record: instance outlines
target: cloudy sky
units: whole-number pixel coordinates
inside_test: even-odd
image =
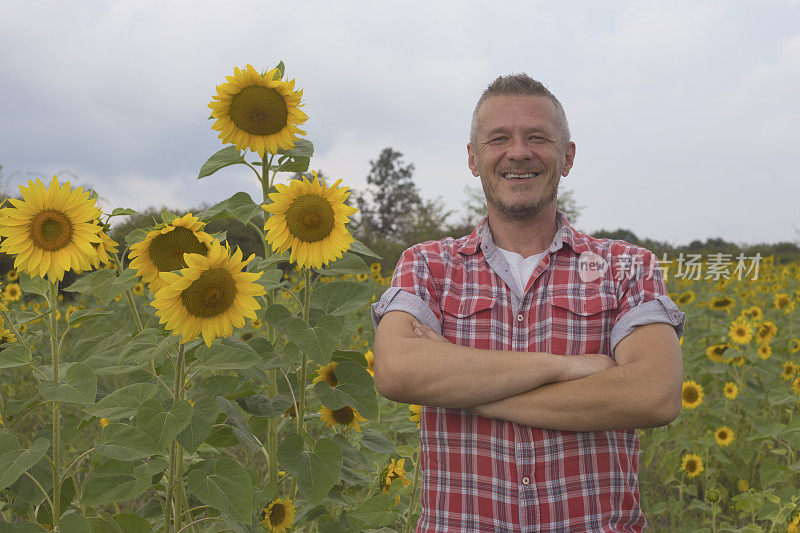
[[[232,167],[202,180],[195,179],[202,163],[222,146],[208,119],[210,97],[236,66],[272,67],[282,59],[304,95],[308,137],[317,147],[311,166],[355,189],[364,188],[370,161],[389,145],[416,166],[415,179],[425,198],[442,197],[449,209],[458,210],[466,199],[463,187],[480,185],[466,167],[466,145],[472,109],[483,88],[497,75],[523,71],[546,84],[564,104],[577,151],[574,169],[562,182],[584,208],[575,226],[584,231],[625,227],[642,236],[681,244],[716,236],[737,242],[800,241],[800,132],[800,1],[506,2],[318,2],[139,0],[133,2],[99,1],[3,1],[0,33],[0,163],[9,192],[32,176],[65,178],[98,189],[105,207],[189,206],[215,202],[243,190],[260,199],[260,188],[247,167]]]

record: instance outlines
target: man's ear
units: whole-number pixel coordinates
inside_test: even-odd
[[[576,146],[574,142],[569,142],[565,154],[565,161],[564,165],[562,169],[562,176],[566,177],[569,173],[573,165],[576,152]]]
[[[468,166],[474,176],[479,177],[480,173],[475,160],[475,153],[471,144],[472,143],[467,143],[468,161]]]

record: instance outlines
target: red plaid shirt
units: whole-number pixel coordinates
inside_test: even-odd
[[[559,227],[552,244],[523,289],[517,286],[504,257],[496,249],[485,217],[470,236],[421,243],[406,250],[399,261],[389,288],[372,308],[374,326],[390,310],[405,310],[455,344],[483,349],[545,352],[562,355],[604,353],[613,357],[614,346],[636,326],[656,322],[671,323],[681,337],[684,317],[669,297],[655,256],[646,249],[617,240],[596,239],[575,231],[561,211],[556,212]],[[571,432],[526,426],[500,419],[485,418],[466,410],[422,406],[420,426],[422,490],[422,511],[416,532],[474,531],[489,532],[641,531],[648,524],[640,506],[638,482],[638,431]],[[590,251],[608,261],[609,268],[595,280],[580,275],[579,258]]]

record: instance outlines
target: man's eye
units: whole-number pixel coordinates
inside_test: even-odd
[[[498,137],[492,138],[490,142],[496,142],[505,140],[507,138],[504,136],[500,136]]]

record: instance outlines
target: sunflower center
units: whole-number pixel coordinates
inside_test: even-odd
[[[61,249],[71,242],[73,233],[73,226],[71,221],[67,215],[59,210],[48,209],[40,212],[34,217],[31,226],[30,237],[34,244],[40,248],[49,251],[55,251]]]
[[[690,403],[695,401],[698,399],[698,395],[697,391],[693,388],[687,388],[683,393],[683,399]]]
[[[151,242],[148,249],[150,259],[160,272],[168,272],[181,269],[187,266],[183,258],[183,253],[193,253],[207,255],[208,247],[198,239],[192,231],[183,227],[176,227],[172,231],[156,236]]]
[[[286,225],[293,236],[303,242],[316,242],[324,239],[329,236],[335,225],[335,213],[327,199],[314,194],[300,195],[293,200],[285,214]]]
[[[279,504],[275,504],[270,511],[269,522],[270,520],[271,525],[276,526],[282,523],[285,517],[286,511],[283,505]]]
[[[233,302],[237,293],[235,281],[230,272],[220,267],[215,267],[205,271],[186,289],[181,292],[181,298],[184,306],[189,314],[199,318],[209,318],[217,316],[228,310]]]
[[[334,420],[339,423],[344,425],[348,425],[352,423],[354,416],[352,409],[349,407],[346,407],[332,411]]]
[[[277,90],[259,85],[246,87],[233,97],[229,107],[230,118],[238,128],[251,134],[260,135],[265,135],[277,133],[287,125],[288,109],[284,98]]]

